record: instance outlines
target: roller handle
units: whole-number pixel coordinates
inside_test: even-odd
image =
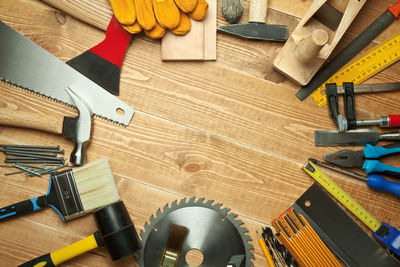
[[[372,174],[368,176],[367,184],[369,187],[374,189],[388,192],[400,197],[400,183],[392,182],[383,178],[382,176],[376,174]]]
[[[266,17],[268,4],[268,0],[250,0],[249,15],[249,22],[264,23],[266,23]]]
[[[11,109],[0,109],[0,125],[19,127],[31,129],[39,130],[51,133],[60,134],[62,133],[63,120],[63,116],[55,116],[51,114],[39,114],[30,112],[10,110]]]
[[[35,211],[39,210],[47,206],[47,200],[46,196],[42,196],[23,201],[7,206],[0,209],[0,221],[1,221],[15,217]]]
[[[95,233],[91,235],[68,246],[54,252],[46,254],[19,265],[19,267],[51,267],[56,266],[68,260],[86,252],[99,247],[104,246],[99,232],[95,232]]]

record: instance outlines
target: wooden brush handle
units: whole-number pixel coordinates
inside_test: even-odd
[[[69,1],[61,0],[41,0],[41,1],[50,5],[57,9],[62,11],[71,16],[89,24],[105,31],[111,19],[113,12],[109,4],[108,0],[87,0],[83,1],[79,0],[67,0]]]
[[[0,125],[19,127],[39,130],[51,133],[60,134],[62,133],[63,121],[63,117],[55,116],[51,114],[40,114],[28,112],[11,110],[12,109],[0,109]]]
[[[266,23],[266,19],[267,9],[268,3],[267,5],[268,0],[250,0],[249,15],[249,22],[253,22]]]

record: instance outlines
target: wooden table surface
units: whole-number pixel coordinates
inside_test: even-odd
[[[217,33],[217,60],[213,62],[161,62],[160,57],[160,41],[147,38],[141,34],[135,37],[127,53],[122,70],[120,98],[137,110],[129,126],[125,128],[94,117],[92,139],[87,151],[88,161],[104,157],[109,158],[121,196],[138,230],[143,229],[144,224],[157,209],[177,199],[195,197],[213,200],[231,209],[244,224],[253,240],[256,267],[267,265],[256,239],[256,231],[268,225],[304,193],[313,181],[301,168],[310,156],[320,160],[326,154],[341,148],[314,146],[314,130],[335,129],[335,125],[329,117],[327,107],[318,108],[311,97],[300,103],[295,94],[300,87],[292,83],[272,69],[272,60],[283,43],[248,41]],[[56,9],[40,1],[28,0],[0,0],[0,19],[62,60],[66,61],[99,43],[104,37],[104,32]],[[14,266],[45,253],[61,248],[94,232],[96,228],[92,215],[87,216],[64,223],[53,209],[46,210],[0,223],[0,266]],[[369,189],[365,183],[327,170],[330,177],[379,220],[400,228],[400,211],[399,198]],[[0,108],[33,112],[41,114],[52,113],[60,116],[77,114],[75,110],[7,85],[0,84]],[[46,193],[49,177],[29,178],[24,175],[3,176],[9,169],[0,168],[0,207]],[[62,137],[33,130],[0,126],[0,143],[40,145],[61,145],[69,156],[74,144]],[[398,92],[356,96],[357,117],[361,119],[375,118],[383,115],[400,113]],[[287,24],[291,32],[312,1],[308,0],[270,0],[267,23]],[[394,0],[369,0],[338,46],[343,47],[385,10]],[[112,262],[105,248],[99,248],[67,262],[63,266],[132,266],[132,257],[117,263]],[[399,81],[400,67],[398,62],[366,82],[371,83]],[[399,21],[396,21],[375,39],[375,45],[399,30]],[[244,1],[244,12],[240,22],[247,23],[248,1]],[[217,25],[227,24],[218,9]],[[395,164],[399,161],[394,157],[386,161]],[[1,163],[5,156],[0,155]]]

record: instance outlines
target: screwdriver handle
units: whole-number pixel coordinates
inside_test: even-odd
[[[378,190],[389,192],[399,197],[400,197],[400,183],[396,182],[392,182],[383,178],[382,176],[376,174],[372,174],[368,176],[367,185],[371,188]]]
[[[389,123],[388,127],[392,128],[399,127],[400,127],[400,115],[395,114],[397,115],[390,114],[392,115],[388,115]]]

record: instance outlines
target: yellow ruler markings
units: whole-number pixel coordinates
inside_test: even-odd
[[[359,204],[351,197],[338,185],[325,174],[310,161],[302,168],[321,185],[334,197],[348,209],[358,218],[374,232],[376,232],[381,225],[381,223],[375,218]]]
[[[319,107],[324,106],[327,102],[325,93],[325,84],[330,83],[335,83],[339,86],[341,86],[343,82],[352,82],[357,85],[383,70],[399,60],[400,60],[400,32],[371,49],[363,56],[359,57],[347,64],[331,77],[311,95]]]

